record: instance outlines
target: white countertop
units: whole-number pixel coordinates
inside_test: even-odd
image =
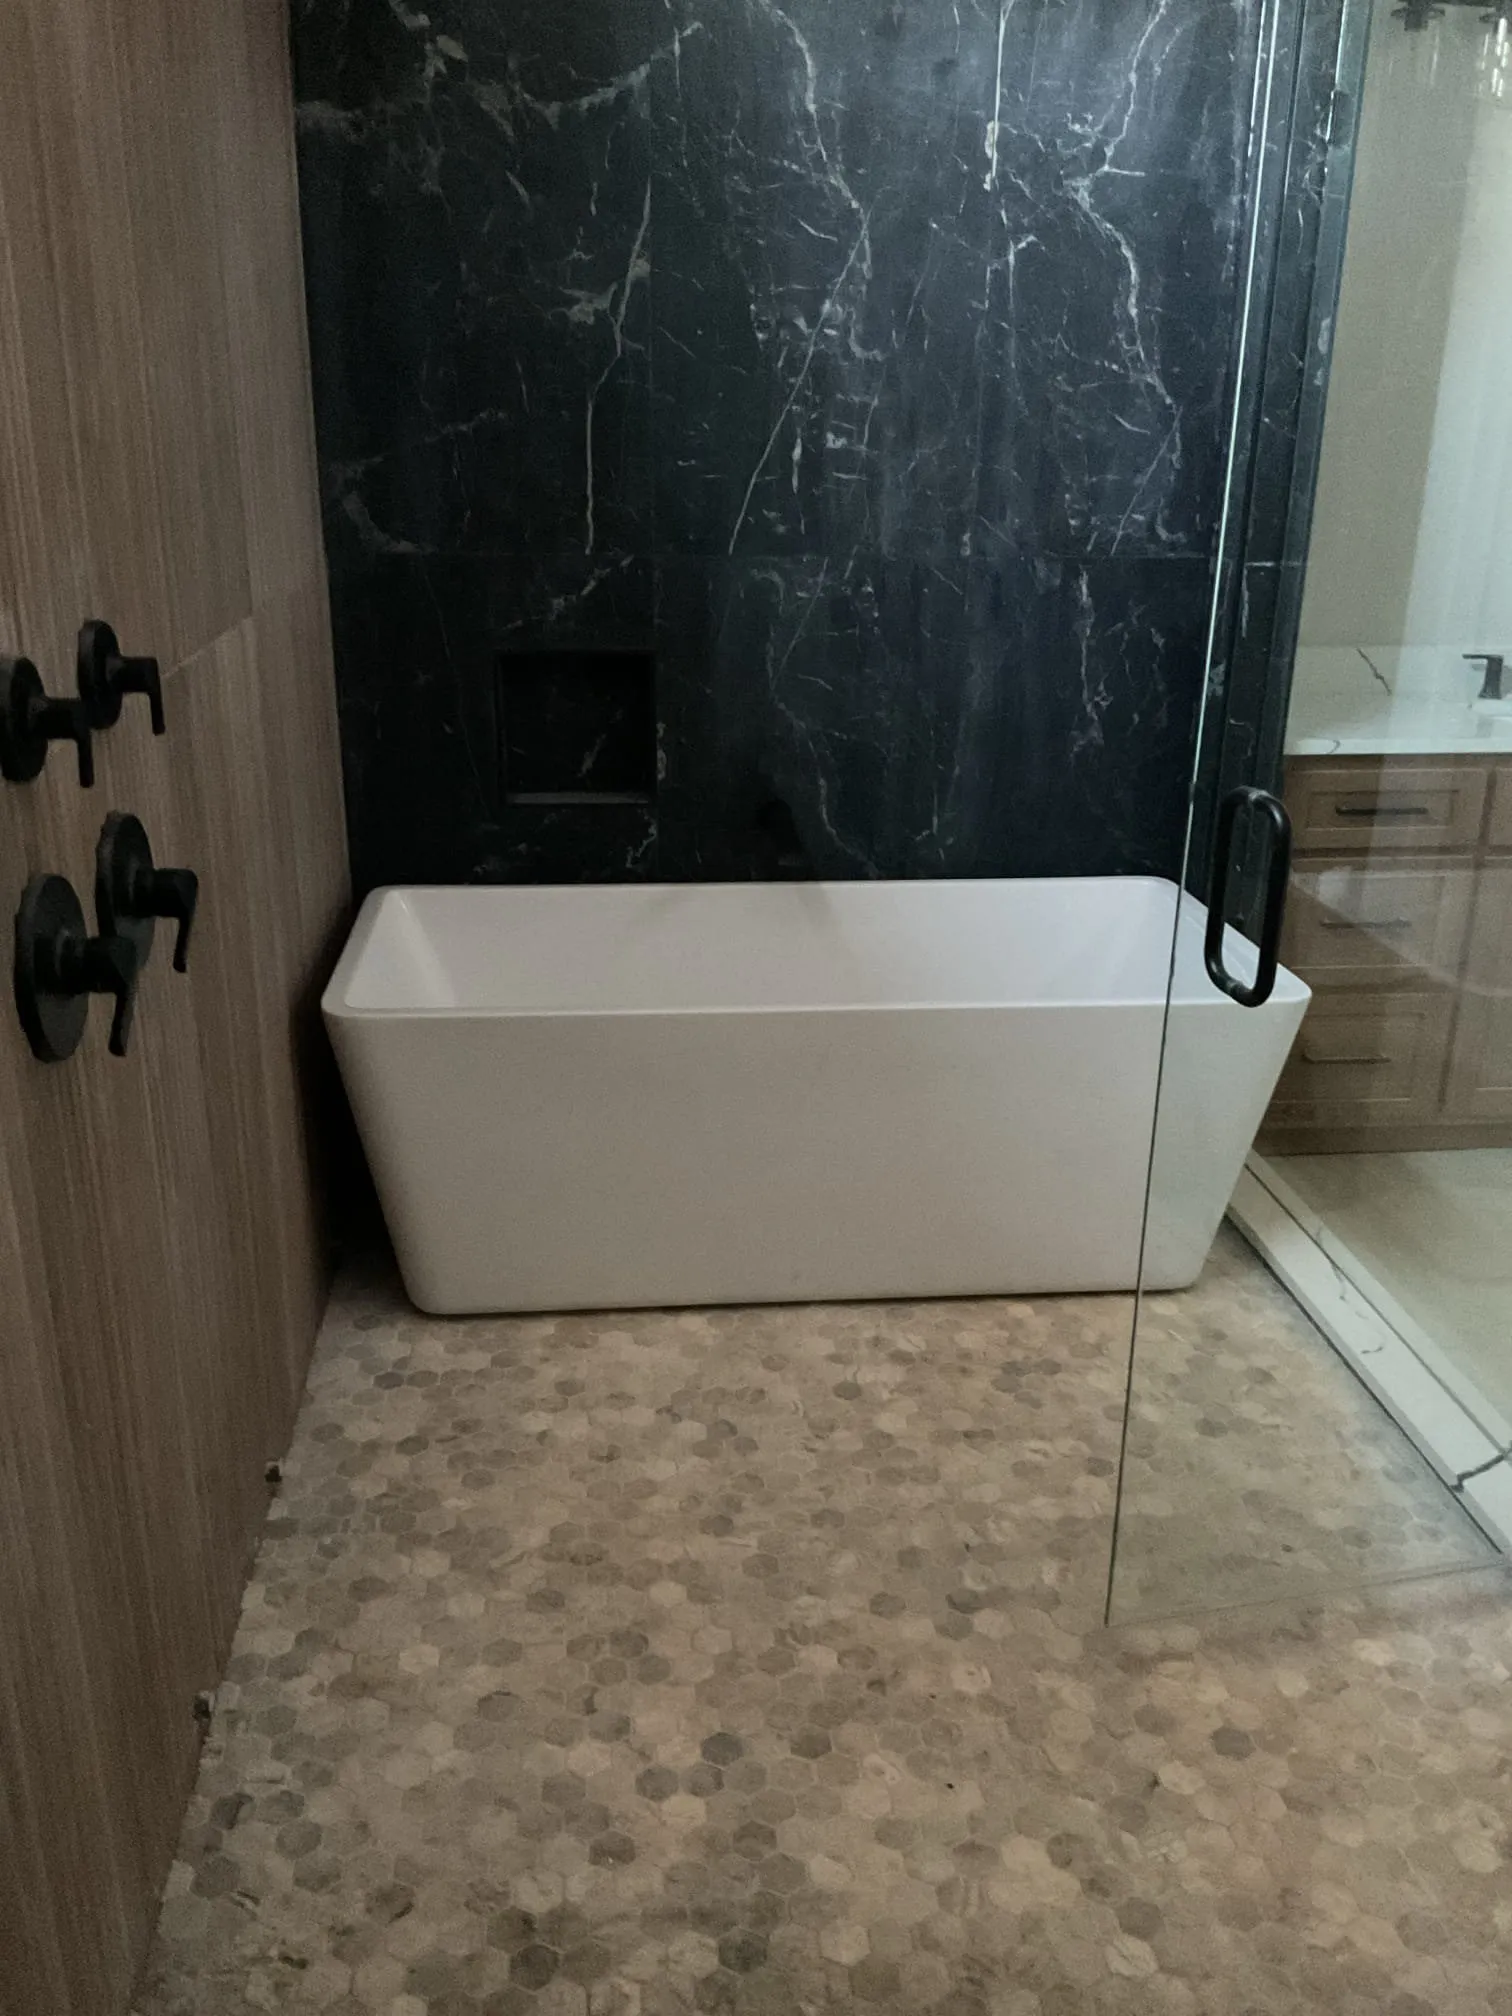
[[[1459,650],[1447,647],[1300,647],[1297,653],[1285,749],[1289,756],[1512,754],[1512,639],[1508,640],[1503,702],[1477,702],[1484,668],[1464,661]]]

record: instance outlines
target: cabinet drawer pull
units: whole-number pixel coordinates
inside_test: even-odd
[[[1303,1062],[1315,1065],[1378,1065],[1390,1063],[1393,1059],[1386,1053],[1349,1053],[1321,1054],[1304,1045],[1301,1054]]]
[[[1361,806],[1336,803],[1334,809],[1335,816],[1342,819],[1355,819],[1428,818],[1433,816],[1431,807],[1419,805],[1397,806],[1380,804]]]
[[[1336,930],[1398,931],[1411,928],[1411,920],[1404,918],[1389,918],[1376,920],[1327,917],[1319,920],[1321,928]]]

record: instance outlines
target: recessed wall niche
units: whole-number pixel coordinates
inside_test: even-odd
[[[654,797],[657,773],[654,656],[638,649],[564,649],[503,652],[498,662],[498,711],[503,792],[507,804],[649,803]]]

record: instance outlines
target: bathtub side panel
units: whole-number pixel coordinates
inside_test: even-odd
[[[1189,1287],[1199,1276],[1303,1017],[1309,996],[1293,987],[1259,1007],[1248,1010],[1212,992],[1208,1000],[1173,1002],[1162,1082],[1151,1183],[1144,1285],[1154,1291]]]
[[[437,1312],[1128,1289],[1134,1284],[1160,1028],[1158,1008],[1061,1008],[334,1020],[333,1034],[409,1292],[420,1307]]]

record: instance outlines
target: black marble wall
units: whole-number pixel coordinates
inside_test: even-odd
[[[1260,0],[447,0],[294,0],[306,252],[351,827],[358,880],[738,877],[773,872],[772,842],[755,815],[774,794],[789,802],[812,872],[838,876],[1175,871],[1180,855],[1223,469]],[[656,791],[511,801],[501,759],[500,654],[563,647],[655,651]]]

